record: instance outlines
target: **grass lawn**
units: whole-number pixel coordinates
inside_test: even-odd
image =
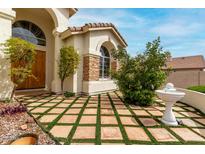
[[[205,85],[201,86],[194,86],[187,88],[190,90],[197,91],[198,92],[205,93]]]

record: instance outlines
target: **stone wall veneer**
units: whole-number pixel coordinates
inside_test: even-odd
[[[99,61],[100,57],[99,56],[88,54],[90,55],[85,55],[83,58],[83,80],[86,81],[95,81],[99,80]]]

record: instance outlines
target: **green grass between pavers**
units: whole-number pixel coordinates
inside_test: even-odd
[[[90,97],[86,100],[79,114],[70,114],[73,115],[78,115],[78,117],[75,123],[73,124],[65,124],[57,123],[60,118],[64,115],[71,115],[69,114],[65,114],[65,111],[58,116],[53,122],[49,123],[50,127],[52,124],[52,127],[48,130],[43,129],[47,132],[55,125],[73,125],[73,127],[67,138],[57,138],[55,139],[59,142],[57,143],[62,142],[65,144],[78,143],[91,143],[98,144],[109,143],[113,143],[136,144],[159,144],[169,145],[174,144],[172,145],[189,144],[205,144],[205,142],[196,142],[192,141],[186,142],[179,136],[170,129],[173,127],[169,127],[161,123],[158,116],[136,116],[132,108],[131,110],[130,105],[126,104],[125,105],[127,108],[132,114],[133,115],[123,115],[123,117],[134,117],[135,119],[139,124],[139,126],[123,125],[122,125],[119,114],[118,113],[114,103],[113,102],[112,97],[107,93],[108,98],[114,112],[114,116],[115,116],[118,122],[118,125],[112,124],[101,125],[101,118],[99,118],[103,115],[109,116],[109,115],[100,113],[102,108],[101,107],[101,95],[98,95],[98,100],[95,100],[98,102],[97,111],[97,119],[96,124],[79,124],[81,118],[83,114],[83,112],[89,102]],[[174,136],[178,139],[178,142],[158,142],[152,135],[149,131],[148,128],[164,128],[168,131]],[[138,127],[143,128],[143,129],[152,141],[145,141],[129,140],[129,139],[124,128],[125,126],[134,127]],[[95,126],[96,128],[96,134],[95,139],[72,139],[78,126]],[[123,138],[123,140],[101,140],[101,127],[105,127],[104,126],[110,127],[115,126],[115,127],[119,127]],[[143,118],[141,117],[152,118],[157,121],[160,125],[152,126],[143,126],[143,125],[139,119],[139,118]],[[192,128],[199,128],[197,127],[179,126],[175,127],[172,128],[187,128],[204,138],[203,136],[193,130]],[[186,111],[193,112],[183,107],[192,107],[185,104],[182,108],[182,106],[179,106]],[[74,104],[76,100],[75,100],[67,107],[69,108]],[[123,101],[120,96],[116,93],[114,94],[122,101]],[[185,114],[183,118],[188,118],[194,120],[194,118],[187,117]],[[164,104],[159,103],[158,105],[164,107]],[[147,109],[142,108],[142,110],[148,111],[149,109],[145,110]],[[176,112],[180,114],[180,111],[174,111]],[[203,123],[202,126],[204,126]]]
[[[77,97],[70,105],[69,104],[67,108],[65,108],[65,110],[60,114],[59,115],[59,116],[50,123],[49,124],[47,128],[47,130],[51,130],[53,127],[53,126],[57,125],[56,124],[64,114],[65,113],[66,113],[68,109],[72,106],[79,97]]]
[[[196,86],[188,87],[187,89],[199,92],[204,93],[205,93],[205,85],[201,86]]]
[[[98,101],[97,114],[96,129],[96,143],[97,145],[101,145],[101,108],[100,99],[100,95],[98,95]]]
[[[90,97],[91,96],[89,96],[81,109],[80,113],[78,115],[77,119],[72,128],[68,136],[67,137],[66,142],[64,144],[68,145],[71,144],[72,140],[73,137],[78,125],[79,125],[80,120],[82,116],[87,104],[88,104]]]
[[[131,144],[128,137],[126,132],[121,122],[120,118],[116,109],[110,96],[108,92],[107,95],[109,99],[111,104],[116,118],[118,123],[118,125],[120,129],[123,139],[125,143],[125,144],[130,145]]]

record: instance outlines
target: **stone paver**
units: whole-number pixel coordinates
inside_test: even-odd
[[[49,109],[50,108],[44,108],[38,107],[36,108],[30,112],[34,113],[42,113]]]
[[[72,107],[83,107],[84,104],[73,104]]]
[[[190,119],[181,119],[184,125],[191,127],[205,127],[200,124]]]
[[[148,111],[151,115],[156,116],[162,116],[164,114],[162,112],[158,111],[149,111],[151,110]]]
[[[47,113],[55,113],[59,114],[63,112],[65,109],[66,108],[54,108]]]
[[[43,106],[47,106],[51,107],[57,104],[53,103],[47,103],[42,105]]]
[[[69,109],[67,112],[66,110],[66,114],[79,114],[79,113],[81,109],[82,108],[73,108]]]
[[[125,109],[117,109],[118,114],[121,115],[132,115],[130,111]]]
[[[183,141],[194,141],[204,145],[205,141],[205,120],[204,116],[191,107],[185,104],[177,103],[173,106],[175,116],[183,121],[184,125],[180,125],[176,127],[168,127],[163,125],[159,121],[165,109],[165,103],[160,101],[157,103],[147,107],[125,104],[120,100],[116,94],[112,92],[109,94],[112,100],[112,103],[109,97],[105,94],[100,96],[100,103],[98,103],[98,95],[91,97],[88,101],[88,96],[84,96],[77,99],[73,97],[64,100],[61,96],[56,95],[52,95],[48,97],[35,96],[22,103],[28,105],[28,109],[35,119],[39,117],[41,119],[37,119],[56,139],[63,144],[65,143],[74,144],[98,144],[99,139],[102,144],[142,144],[156,144],[158,141],[161,144],[178,144],[177,141],[181,144],[191,144]],[[156,142],[152,142],[151,137],[155,137]],[[131,142],[126,142],[128,141],[125,137],[126,135]],[[18,99],[25,100],[24,96]],[[116,115],[114,111],[118,111]],[[59,115],[62,116],[57,119]],[[52,126],[51,130],[48,129]],[[112,105],[113,101],[114,109]],[[145,141],[150,143],[143,142]]]
[[[61,107],[65,108],[69,106],[69,104],[66,104],[62,103],[56,106],[57,107]]]
[[[90,108],[86,108],[83,113],[84,114],[97,114],[97,109]]]
[[[39,119],[40,122],[45,123],[51,122],[56,118],[57,118],[58,115],[45,115]]]
[[[96,116],[82,116],[80,122],[80,124],[96,124],[96,119],[97,121]]]
[[[150,114],[143,110],[133,110],[134,113],[138,116],[150,116]]]
[[[139,118],[139,119],[142,123],[144,126],[154,126],[159,125],[158,122],[157,123],[154,119],[150,118]]]
[[[179,141],[176,139],[177,138],[173,136],[169,131],[164,128],[148,128],[148,129],[154,137],[158,142],[162,142],[175,141]]]
[[[98,106],[98,104],[87,104],[86,108],[87,107],[88,108],[89,107],[93,108],[94,106],[94,108]]]
[[[37,102],[41,102],[42,103],[50,101],[46,99],[40,99],[42,100],[38,100]]]
[[[188,117],[201,117],[199,115],[192,112],[179,112],[187,116]]]
[[[55,100],[51,100],[50,102],[57,103],[63,101],[60,99],[53,99]]]
[[[195,118],[195,120],[205,125],[205,118],[199,119]]]
[[[114,113],[115,112],[111,109],[101,109],[101,114],[109,115],[113,115]]]
[[[205,141],[203,138],[198,135],[187,128],[171,128],[172,132],[173,131],[183,139],[183,140],[188,141]]]
[[[143,129],[144,128],[134,127],[125,127],[125,129],[129,139],[132,140],[148,141],[150,141],[149,137],[148,136]]]
[[[56,126],[58,125],[54,126],[51,130],[50,133],[52,133],[52,135],[56,137],[60,137],[67,138],[67,137],[69,134],[72,127],[73,126]]]
[[[124,105],[115,105],[115,108],[118,109],[126,109],[128,108]]]
[[[138,126],[139,125],[137,121],[136,121],[134,117],[126,117],[120,116],[121,123],[124,125],[131,125]]]
[[[94,139],[95,137],[95,132],[96,130],[95,129],[97,128],[90,126],[87,127],[83,126],[78,126],[75,133],[73,137],[73,139]]]
[[[43,103],[32,103],[27,106],[32,106],[33,107],[41,105]]]
[[[101,116],[101,124],[118,124],[117,120],[116,120],[115,116]]]
[[[192,129],[195,131],[204,137],[205,137],[205,128],[194,128],[196,129]]]
[[[123,139],[120,131],[119,127],[101,127],[101,139],[104,140],[122,140]]]
[[[63,115],[59,121],[57,122],[60,123],[75,123],[75,121],[76,121],[78,116],[76,115]]]

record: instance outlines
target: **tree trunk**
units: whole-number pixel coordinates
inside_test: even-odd
[[[64,80],[61,80],[61,93],[63,96],[63,86]]]
[[[15,94],[16,86],[17,85],[14,85],[10,98],[10,102],[13,101],[13,97],[15,97],[14,94]]]

